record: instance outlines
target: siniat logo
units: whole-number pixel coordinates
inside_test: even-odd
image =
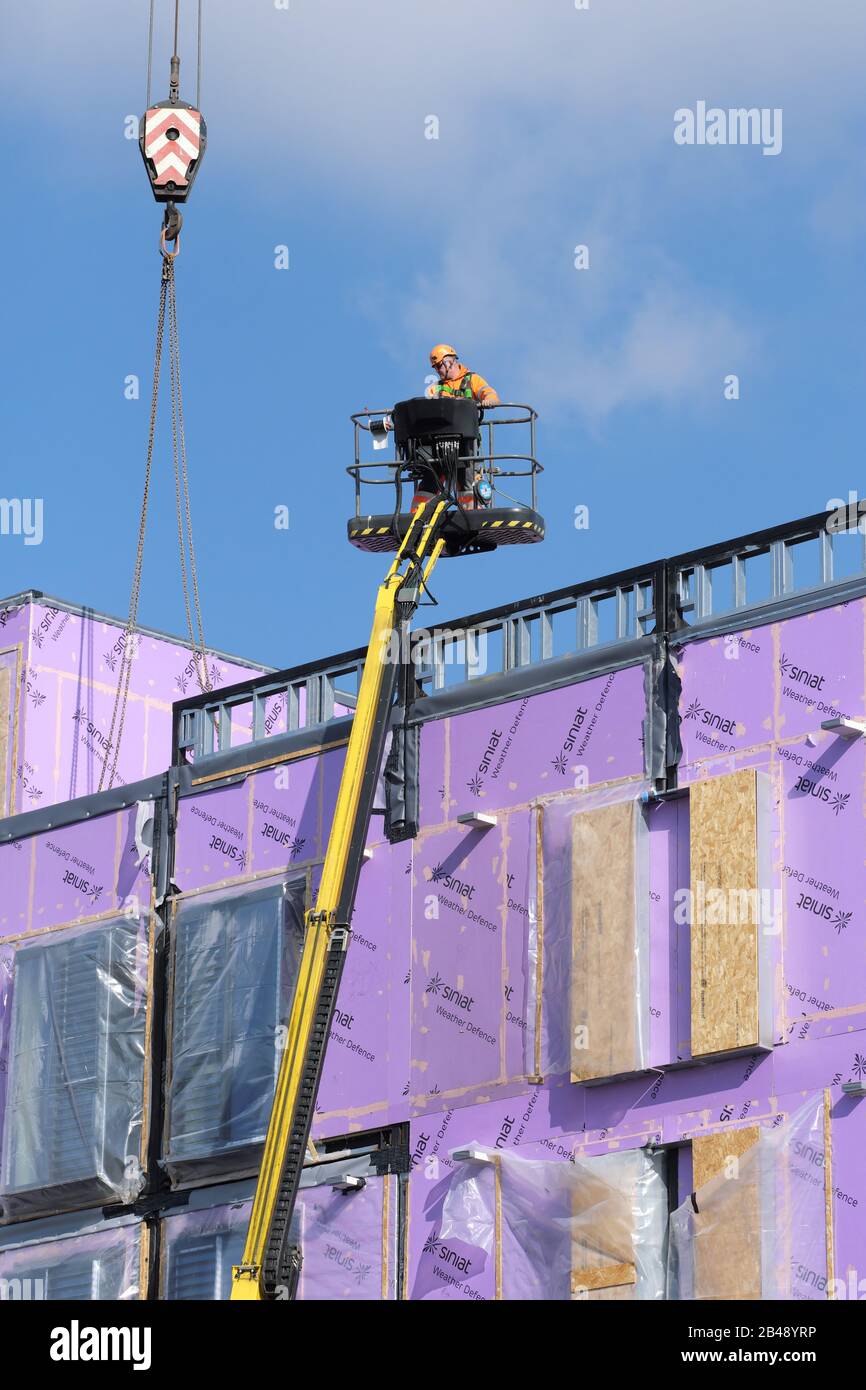
[[[470,1273],[472,1261],[467,1257],[460,1257],[457,1252],[444,1243],[439,1236],[438,1232],[435,1227],[428,1235],[423,1248],[423,1253],[433,1256],[462,1273]]]
[[[21,604],[20,606],[7,608],[0,612],[0,628],[4,627],[21,612]]]
[[[266,823],[261,829],[260,834],[264,838],[273,840],[278,845],[284,845],[291,844],[294,838],[290,831],[285,831],[270,823]]]
[[[838,935],[847,928],[852,919],[853,913],[841,911],[829,903],[812,895],[801,893],[796,903],[796,907],[804,912],[813,914],[820,920],[829,921]]]
[[[489,772],[496,752],[504,735],[503,731],[492,729],[487,744],[475,774],[467,783],[467,787],[473,795],[480,796],[483,784],[483,779]]]
[[[516,1117],[505,1116],[501,1125],[499,1135],[494,1146],[498,1149],[504,1149],[516,1121]]]
[[[816,1167],[823,1168],[825,1161],[823,1152],[816,1149],[811,1145],[802,1141],[794,1141],[793,1146],[794,1150],[798,1157],[802,1157],[809,1163]]]
[[[289,857],[294,860],[299,856],[306,842],[306,837],[300,837],[267,821],[259,833],[263,838],[271,840],[277,845],[289,848]]]
[[[795,790],[812,797],[822,803],[829,805],[836,816],[847,809],[850,798],[850,793],[835,792],[830,786],[822,785],[814,780],[805,776],[800,776],[795,783]]]
[[[33,682],[26,680],[26,689],[32,704],[34,708],[39,708],[45,703],[46,697],[44,693],[38,690]]]
[[[453,1004],[467,1013],[471,1013],[474,1002],[474,997],[468,995],[444,981],[437,973],[428,980],[424,993],[439,997],[445,1001]]]
[[[274,703],[265,719],[265,732],[266,736],[270,734],[278,722],[285,708],[285,704],[284,697],[278,697]]]
[[[110,740],[101,733],[97,725],[89,719],[87,710],[79,706],[72,715],[72,720],[84,728],[88,734],[104,750],[110,749],[112,745]]]
[[[175,677],[175,684],[181,694],[185,695],[194,676],[200,691],[203,690],[200,665],[194,655],[184,668]],[[201,666],[205,671],[212,689],[222,684],[222,674],[216,663],[211,661],[209,668],[202,657]]]
[[[478,768],[478,772],[485,774],[489,771],[490,766],[497,748],[503,735],[502,732],[494,729],[491,733],[487,746]]]
[[[702,706],[699,700],[694,700],[687,708],[684,718],[688,720],[694,720],[710,728],[726,734],[732,734],[736,732],[736,721]]]
[[[564,776],[567,770],[568,760],[568,754],[572,752],[576,744],[578,736],[588,715],[588,710],[583,707],[578,707],[560,751],[552,761],[552,766],[557,773]]]
[[[431,1135],[423,1132],[419,1134],[417,1142],[410,1161],[410,1166],[413,1167],[418,1164],[426,1151],[431,1139]],[[405,1094],[409,1094],[410,1088],[410,1083],[407,1083]]]
[[[73,886],[78,891],[96,903],[102,895],[103,886],[91,884],[89,880],[77,876],[73,870],[66,870],[63,875],[62,883]]]
[[[433,868],[431,878],[433,883],[441,883],[444,888],[469,901],[473,898],[476,886],[455,876],[447,874],[443,865],[439,864]]]
[[[218,836],[215,835],[210,838],[209,848],[216,851],[228,859],[244,865],[246,856],[241,846],[233,844]]]
[[[783,676],[792,681],[801,684],[810,689],[821,690],[825,681],[825,676],[810,671],[806,668],[795,665],[784,653],[780,660],[780,670]]]
[[[103,660],[108,668],[112,673],[116,670],[118,658],[126,654],[127,644],[127,635],[124,631],[118,638],[110,649],[103,653]],[[129,634],[128,661],[137,659],[139,652],[139,633]]]
[[[371,1266],[357,1261],[355,1255],[332,1244],[325,1246],[324,1258],[353,1274],[357,1284],[363,1284],[371,1272]]]

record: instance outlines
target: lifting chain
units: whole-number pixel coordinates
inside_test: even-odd
[[[168,309],[169,358],[171,393],[172,444],[179,550],[187,630],[201,692],[212,690],[211,675],[208,671],[193,538],[180,371],[180,353],[174,263],[179,251],[180,216],[173,204],[168,204],[160,240],[162,265],[144,483],[135,560],[128,615],[123,637],[118,678],[98,787],[98,791],[111,788],[115,781],[124,727],[132,664],[137,654],[137,621],[151,478],[166,315]],[[190,579],[195,617],[194,623],[190,600]],[[174,241],[175,251],[168,251],[166,241]]]

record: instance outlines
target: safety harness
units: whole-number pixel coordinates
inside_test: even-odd
[[[459,383],[446,382],[437,384],[437,395],[444,396],[459,397],[475,399],[471,384],[473,373],[470,369],[466,369],[464,374]]]

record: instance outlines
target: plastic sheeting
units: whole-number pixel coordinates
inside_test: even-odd
[[[299,1195],[303,1260],[298,1295],[301,1300],[340,1301],[375,1301],[396,1298],[396,1228],[397,1224],[396,1177],[368,1177],[364,1189],[347,1193],[335,1191],[328,1182],[303,1189]]]
[[[6,972],[6,988],[11,990],[11,1007],[5,1012],[7,1037],[0,1047],[8,1055],[8,1077],[3,1118],[0,1201],[4,1220],[114,1201],[129,1203],[144,1186],[140,1162],[143,1116],[147,955],[146,918],[129,915],[20,942],[12,952],[11,978]]]
[[[369,1161],[356,1159],[305,1170],[294,1213],[294,1233],[301,1246],[303,1260],[297,1296],[299,1300],[366,1301],[396,1298],[397,1178],[369,1173]],[[248,1200],[168,1216],[163,1223],[161,1250],[161,1297],[170,1300],[225,1300],[230,1297],[232,1266],[241,1263],[252,1203]],[[332,1184],[346,1174],[365,1175],[365,1187],[345,1193],[334,1190]]]
[[[161,1299],[170,1300],[205,1301],[229,1300],[231,1293],[232,1267],[241,1263],[252,1204],[250,1200],[169,1216],[162,1223],[161,1252]]]
[[[254,1169],[265,1137],[303,943],[305,879],[295,878],[262,886],[246,887],[177,900],[174,913],[170,1059],[167,1086],[167,1119],[163,1161],[174,1182]]]
[[[21,1245],[13,1249],[0,1250],[0,1300],[26,1300],[101,1301],[132,1300],[140,1298],[141,1225],[134,1224],[52,1240]]]
[[[473,1144],[467,1147],[483,1158],[464,1160],[457,1169],[444,1202],[442,1224],[436,1242],[439,1258],[461,1276],[482,1264],[495,1269],[495,1297],[507,1300],[569,1300],[573,1298],[664,1298],[664,1254],[667,1199],[660,1158],[641,1149],[568,1162],[529,1159]],[[484,1261],[472,1260],[473,1252],[483,1251]]]
[[[570,1073],[575,1081],[635,1072],[647,1066],[649,1042],[649,832],[639,798],[645,784],[631,783],[542,804],[542,839],[543,878],[539,929],[532,916],[529,942],[530,978],[535,980],[529,1015],[540,1014],[541,1032],[536,1042],[537,1071],[543,1075]],[[542,1009],[536,1009],[540,979]],[[538,971],[539,939],[543,961]]]
[[[760,1128],[756,1143],[737,1159],[729,1158],[721,1172],[703,1185],[671,1215],[668,1298],[682,1300],[810,1300],[827,1298],[828,1276],[825,1191],[824,1097],[819,1093],[774,1129]]]
[[[14,961],[14,952],[11,946],[0,944],[0,1158],[3,1151],[3,1135],[6,1104],[8,1069],[9,1027],[11,1012],[12,985]]]

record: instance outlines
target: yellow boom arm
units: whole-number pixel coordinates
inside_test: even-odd
[[[300,1251],[291,1241],[292,1216],[312,1122],[322,1065],[350,932],[350,921],[395,686],[396,670],[392,633],[415,612],[422,582],[427,580],[445,544],[439,533],[447,513],[445,501],[435,501],[419,508],[378,593],[373,624],[315,907],[307,913],[304,946],[242,1263],[233,1270],[232,1299],[260,1300],[293,1297],[300,1266]]]

